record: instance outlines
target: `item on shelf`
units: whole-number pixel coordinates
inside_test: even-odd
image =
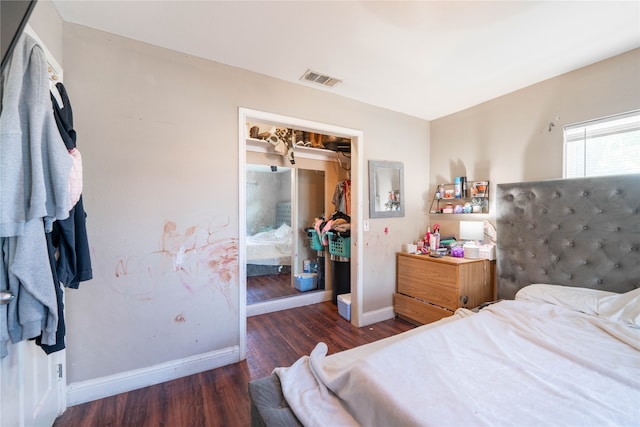
[[[444,192],[444,197],[442,197],[446,199],[450,199],[454,198],[454,189],[445,189]]]
[[[473,182],[472,189],[471,188],[472,197],[486,197],[487,195],[488,183],[487,181],[476,181],[478,182]]]
[[[467,190],[467,183],[466,176],[460,176],[455,178],[454,184],[455,198],[466,198],[468,197]]]
[[[445,207],[444,209],[443,207],[442,213],[450,213],[450,214],[454,213],[454,207],[453,203],[447,203]]]

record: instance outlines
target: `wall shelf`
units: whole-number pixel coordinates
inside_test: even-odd
[[[460,197],[455,197],[456,193],[455,184],[452,183],[438,184],[434,193],[430,208],[430,214],[436,214],[453,215],[458,214],[462,215],[477,214],[485,214],[489,213],[489,181],[469,181],[467,185],[466,194],[461,191]]]

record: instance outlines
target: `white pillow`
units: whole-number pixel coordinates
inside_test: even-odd
[[[515,296],[515,300],[524,300],[538,302],[548,303],[561,306],[572,310],[581,312],[592,315],[599,315],[598,311],[599,301],[604,297],[615,296],[620,295],[615,293],[611,292],[585,288],[546,284],[533,284],[520,289]]]
[[[291,227],[285,223],[284,223],[276,230],[275,230],[274,234],[276,237],[281,239],[285,237],[290,234],[291,230]]]
[[[514,299],[554,304],[573,310],[623,323],[636,328],[640,328],[640,288],[622,294],[592,289],[545,284],[533,284],[520,289]]]
[[[640,288],[621,294],[616,294],[600,298],[598,305],[598,316],[606,318],[615,321],[622,322],[636,328],[640,328]]]

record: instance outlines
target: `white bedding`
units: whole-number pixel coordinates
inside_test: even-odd
[[[287,224],[283,224],[277,229],[270,230],[257,233],[255,235],[246,237],[246,246],[247,264],[264,265],[291,265],[291,258],[292,236],[291,229]]]
[[[605,293],[598,295],[588,293],[566,298],[570,291],[554,289],[554,293],[542,288],[532,288],[520,294],[515,301],[504,301],[490,306],[475,314],[461,309],[454,316],[385,340],[326,357],[326,346],[320,343],[310,355],[302,358],[289,368],[277,368],[284,395],[293,411],[305,426],[348,425],[379,426],[464,426],[487,425],[524,426],[559,425],[637,426],[640,422],[640,328],[630,320],[638,309],[639,290],[623,295]],[[539,295],[553,295],[550,299]]]

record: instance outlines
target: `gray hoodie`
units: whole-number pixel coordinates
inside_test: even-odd
[[[45,241],[45,227],[50,231],[54,220],[67,218],[70,211],[69,178],[72,162],[57,128],[49,94],[49,82],[45,54],[35,40],[27,34],[22,34],[15,48],[10,62],[3,72],[2,109],[0,116],[0,290],[10,290],[16,297],[9,305],[0,305],[0,356],[6,355],[6,345],[9,337],[14,343],[41,335],[43,344],[54,344],[58,316],[56,295]]]
[[[10,62],[4,71],[2,110],[0,117],[0,237],[19,236],[26,222],[39,218],[44,218],[49,231],[53,220],[67,218],[71,209],[69,195],[69,178],[72,162],[57,128],[51,104],[46,58],[44,52],[34,39],[27,34],[22,34],[14,50]]]

